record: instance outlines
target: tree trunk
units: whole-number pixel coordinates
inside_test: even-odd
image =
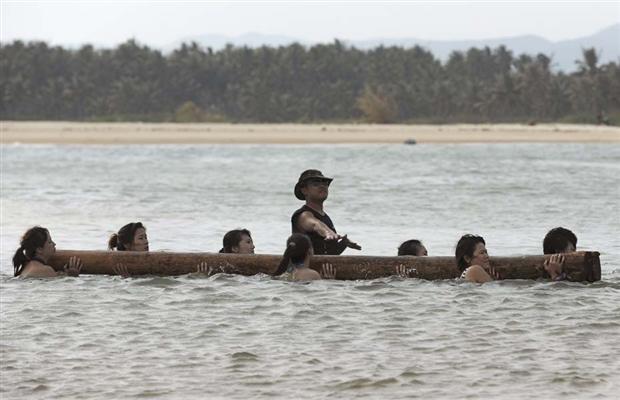
[[[109,251],[82,251],[58,250],[48,263],[56,270],[61,270],[71,256],[79,257],[84,264],[82,274],[102,274],[115,275],[114,266],[119,263],[124,264],[131,275],[168,275],[173,276],[196,272],[197,264],[205,262],[216,272],[220,272],[245,275],[253,275],[258,273],[271,274],[275,271],[281,259],[280,255],[253,255],[205,253],[139,252]],[[443,256],[437,257],[415,257],[411,256],[391,257],[361,256],[314,256],[310,267],[320,272],[323,263],[330,263],[336,268],[336,279],[343,280],[373,279],[395,275],[398,265],[404,265],[410,277],[430,280],[459,278],[460,274],[455,264],[454,257]],[[542,265],[545,259],[551,256],[535,255],[531,256],[490,257],[491,266],[496,269],[504,279],[536,279],[544,277]],[[598,252],[576,252],[565,255],[564,270],[569,281],[585,281],[592,282],[600,280],[601,272]]]

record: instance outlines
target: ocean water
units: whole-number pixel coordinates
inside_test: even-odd
[[[192,145],[104,146],[6,145],[1,147],[0,300],[0,398],[175,398],[455,398],[615,398],[620,391],[620,148],[618,144],[468,144],[464,145],[268,145]],[[561,282],[503,281],[480,285],[457,282],[391,278],[372,281],[323,281],[307,284],[283,282],[264,276],[244,277],[220,274],[209,278],[88,276],[28,281],[12,278],[11,258],[23,231],[36,224],[48,227],[59,249],[105,249],[108,236],[129,221],[142,221],[147,227],[152,251],[218,251],[224,232],[240,226],[251,230],[258,253],[281,253],[290,230],[290,214],[302,204],[293,196],[293,187],[302,169],[317,168],[334,178],[326,208],[338,230],[363,246],[362,252],[347,250],[346,254],[394,255],[400,242],[412,238],[422,239],[431,255],[450,255],[463,232],[484,235],[491,255],[541,254],[543,234],[554,226],[567,226],[579,236],[578,248],[601,252],[602,281],[591,284]]]

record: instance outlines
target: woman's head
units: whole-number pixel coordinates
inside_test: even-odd
[[[46,228],[35,226],[24,233],[20,242],[20,246],[16,251],[13,258],[14,272],[14,276],[18,276],[28,261],[37,258],[44,262],[45,262],[56,252],[55,244],[52,240],[48,230]]]
[[[428,254],[427,250],[421,241],[413,239],[406,241],[401,244],[398,249],[398,256],[403,256],[407,255],[416,256],[427,256]]]
[[[148,251],[149,247],[148,238],[146,233],[146,229],[141,222],[137,222],[133,223],[130,223],[124,226],[116,233],[111,235],[108,244],[109,250],[116,249],[119,251]]]
[[[254,246],[250,231],[246,229],[236,229],[228,232],[224,235],[223,242],[223,247],[220,251],[220,253],[254,254],[255,245]]]
[[[489,265],[489,260],[484,239],[480,236],[466,234],[461,237],[457,244],[455,251],[455,258],[460,271],[463,271],[471,265],[478,265],[485,267]]]
[[[290,264],[300,264],[305,262],[307,258],[313,254],[312,244],[308,236],[299,233],[295,233],[288,238],[286,244],[286,249],[283,255],[283,257],[274,275],[279,275],[285,272]]]

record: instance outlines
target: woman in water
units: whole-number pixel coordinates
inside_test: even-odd
[[[323,279],[335,279],[336,271],[332,264],[326,263],[322,264],[322,275],[309,267],[313,254],[312,245],[308,236],[298,233],[294,233],[287,239],[286,246],[287,246],[282,259],[274,275],[277,276],[287,273],[289,279],[295,281],[307,281]]]
[[[469,282],[480,283],[484,283],[501,279],[499,275],[490,265],[485,240],[480,236],[466,234],[461,237],[457,244],[455,252],[455,257],[457,265],[461,274],[461,278]]]
[[[29,278],[36,278],[55,277],[62,274],[55,271],[51,266],[47,265],[48,260],[53,256],[56,250],[55,245],[47,228],[36,226],[26,231],[20,242],[20,246],[16,251],[13,258],[14,272],[14,277]],[[64,267],[64,273],[69,276],[78,276],[83,265],[80,259],[72,256]]]
[[[246,229],[236,229],[228,232],[224,235],[223,240],[223,248],[218,252],[223,253],[252,254],[254,254],[255,247],[251,235],[250,231]]]
[[[112,234],[108,242],[108,250],[127,251],[149,251],[149,244],[146,229],[141,222],[136,222],[134,223],[130,223],[124,226],[116,233]]]
[[[124,225],[117,233],[112,234],[108,242],[108,250],[127,251],[149,251],[149,244],[146,229],[141,222],[135,222]],[[130,273],[125,265],[120,263],[113,267],[115,273],[123,277],[129,277]]]
[[[407,255],[414,256],[427,256],[428,254],[427,250],[420,240],[412,239],[404,242],[399,246],[398,251],[398,256],[403,256]]]

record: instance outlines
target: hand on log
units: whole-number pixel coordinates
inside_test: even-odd
[[[321,274],[323,279],[335,279],[336,275],[336,268],[330,263],[323,263],[322,266],[322,272]]]
[[[63,269],[66,274],[66,275],[75,277],[79,276],[80,273],[83,266],[83,265],[80,259],[74,256],[69,258],[69,262],[63,266]]]
[[[563,267],[565,260],[565,256],[561,254],[553,254],[550,258],[544,261],[543,265],[544,269],[549,275],[552,280],[557,280],[562,277]]]
[[[127,278],[131,276],[128,270],[126,265],[122,263],[117,263],[113,268],[114,273],[121,276],[123,278]]]
[[[487,271],[490,277],[494,280],[502,280],[503,278],[498,271],[496,271],[493,267],[489,267]]]
[[[198,274],[203,274],[207,276],[211,276],[213,273],[214,272],[212,268],[208,266],[208,263],[206,262],[202,262],[197,265],[196,272]]]
[[[409,278],[417,276],[417,270],[414,268],[409,268],[404,265],[404,264],[400,264],[396,266],[396,275],[403,278]]]

